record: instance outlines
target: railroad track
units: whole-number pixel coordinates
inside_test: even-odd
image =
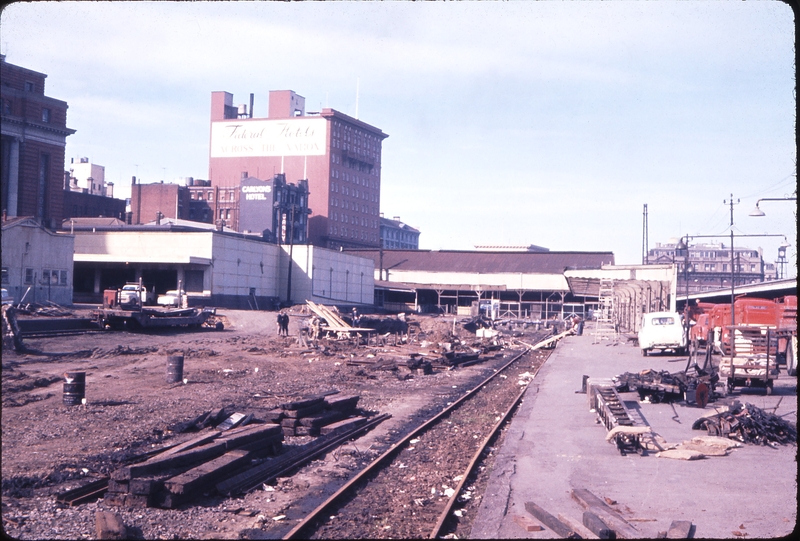
[[[497,371],[439,413],[415,428],[350,480],[291,529],[282,539],[311,538],[436,538],[454,529],[463,512],[459,509],[472,495],[474,474],[489,445],[518,406],[530,381],[546,358],[540,355],[531,372],[530,358],[538,355],[532,351],[552,345],[569,332],[530,345],[520,342],[525,348]],[[521,378],[517,371],[525,365],[528,374]]]

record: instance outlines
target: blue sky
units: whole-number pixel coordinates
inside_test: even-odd
[[[785,3],[767,0],[747,2],[312,2],[152,2],[48,2],[11,4],[0,15],[0,45],[8,62],[48,74],[46,94],[69,102],[68,126],[78,131],[67,139],[67,158],[85,156],[106,167],[106,177],[123,196],[133,174],[146,183],[183,177],[208,178],[210,92],[232,91],[235,103],[245,103],[255,93],[255,117],[266,116],[268,90],[291,89],[305,97],[307,111],[332,106],[384,130],[381,211],[421,230],[421,249],[470,249],[477,244],[535,244],[555,250],[611,250],[620,265],[641,262],[643,204],[648,204],[650,246],[683,235],[728,235],[729,211],[723,200],[740,199],[734,214],[736,234],[787,234],[792,260],[796,260],[795,202],[763,202],[764,218],[748,217],[758,198],[789,196],[796,186],[793,12]],[[740,244],[763,248],[766,261],[774,261],[782,238],[743,238]]]

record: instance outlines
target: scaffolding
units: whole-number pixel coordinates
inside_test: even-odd
[[[596,323],[593,335],[593,344],[599,343],[603,340],[609,340],[615,342],[619,339],[616,318],[614,295],[614,283],[612,279],[603,278],[600,281],[598,297],[598,309],[595,313],[595,319]]]

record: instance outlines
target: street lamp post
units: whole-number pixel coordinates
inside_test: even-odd
[[[761,210],[759,205],[763,201],[796,201],[796,197],[785,197],[783,198],[764,198],[758,199],[755,208],[751,211],[749,215],[755,217],[762,217],[766,214]]]

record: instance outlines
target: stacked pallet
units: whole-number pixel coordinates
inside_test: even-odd
[[[252,460],[279,453],[282,448],[283,434],[280,426],[270,423],[249,425],[225,430],[211,428],[201,431],[197,437],[165,451],[144,462],[124,467],[112,472],[105,498],[107,503],[132,507],[155,507],[172,508],[189,500],[191,495],[211,491],[219,480],[249,466]],[[223,428],[235,424],[247,416],[233,415],[234,419]]]
[[[296,400],[281,405],[282,418],[280,422],[284,436],[316,436],[329,433],[334,423],[340,423],[356,413],[356,406],[360,396],[354,395],[352,396],[320,396]]]

